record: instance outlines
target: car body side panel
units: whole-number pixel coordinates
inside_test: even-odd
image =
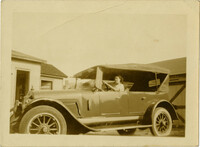
[[[129,92],[129,114],[132,115],[144,115],[145,112],[149,106],[150,105],[153,103],[155,103],[161,99],[167,99],[168,97],[167,93],[149,92]]]
[[[145,93],[143,92],[129,92],[128,99],[129,103],[128,105],[129,111],[129,115],[141,115],[143,114],[145,110],[144,109],[146,106],[145,107],[147,99],[142,100],[142,98],[146,97],[145,96]]]
[[[99,96],[100,95],[96,92],[90,92],[92,93],[88,92],[90,93],[84,93],[82,96],[82,110],[81,108],[82,115],[80,116],[85,117],[92,117],[99,116],[100,114]]]

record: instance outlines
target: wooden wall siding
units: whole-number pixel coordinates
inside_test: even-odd
[[[180,74],[176,75],[170,75],[170,82],[169,80],[170,84],[176,84],[180,83],[181,82],[185,82],[186,80],[186,74]],[[178,82],[179,83],[177,83],[177,82]]]
[[[185,115],[186,99],[186,74],[182,74],[180,75],[174,75],[170,76],[170,85],[169,89],[170,91],[169,93],[170,101],[175,107],[178,114],[180,120],[175,122],[175,125],[185,125]]]

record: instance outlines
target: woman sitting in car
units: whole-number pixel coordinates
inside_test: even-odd
[[[113,90],[116,91],[124,91],[124,85],[121,83],[123,83],[123,79],[122,76],[118,75],[119,76],[115,76],[115,81],[112,85],[107,83],[107,82],[104,81],[102,82]]]

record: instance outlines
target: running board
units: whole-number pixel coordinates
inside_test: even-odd
[[[151,125],[134,125],[132,126],[127,126],[121,127],[117,127],[107,128],[99,129],[97,130],[103,132],[106,131],[119,130],[133,129],[138,128],[149,128],[153,126]]]
[[[101,124],[105,124],[109,123],[114,124],[124,122],[124,123],[127,122],[127,123],[136,122],[140,120],[142,120],[143,117],[139,116],[128,116],[124,117],[99,117],[83,118],[79,119],[80,122],[86,125],[90,126],[97,125],[97,126]]]

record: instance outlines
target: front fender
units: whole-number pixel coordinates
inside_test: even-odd
[[[28,103],[23,105],[22,108],[23,108],[22,111],[23,113],[27,111],[33,107],[40,105],[47,105],[47,104],[52,106],[53,107],[54,107],[53,104],[56,104],[60,106],[65,109],[65,110],[69,112],[69,114],[73,116],[75,118],[76,118],[74,114],[60,101],[55,99],[45,98],[40,98],[38,99],[34,99],[32,100]],[[78,110],[79,112],[79,108],[77,108],[77,113],[79,113]]]
[[[67,123],[68,129],[68,133],[70,134],[85,133],[89,131],[98,131],[96,130],[91,128],[81,123],[76,117],[63,103],[58,100],[46,98],[39,98],[41,99],[36,99],[31,101],[24,109],[24,112],[22,116],[32,108],[41,105],[47,105],[56,108],[65,118]]]
[[[179,119],[174,107],[171,103],[166,100],[161,100],[157,102],[155,103],[156,102],[152,102],[152,104],[150,104],[145,113],[142,121],[142,124],[151,124],[152,122],[152,117],[154,112],[157,107],[162,107],[166,109],[170,114],[172,118],[172,120],[176,120]]]

